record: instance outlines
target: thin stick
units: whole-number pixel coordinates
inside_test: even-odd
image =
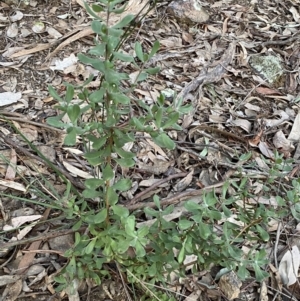
[[[198,190],[187,191],[178,193],[170,197],[164,199],[160,202],[161,206],[165,206],[177,203],[183,200],[185,200],[191,197],[195,196],[199,196],[206,192],[212,191],[214,188],[221,187],[226,183],[226,181],[222,181],[213,185],[208,186]],[[153,202],[148,202],[144,203],[140,203],[132,205],[126,206],[127,209],[132,211],[140,209],[147,207],[152,208],[156,206],[157,205]],[[231,179],[230,182],[235,180],[236,179]]]
[[[130,205],[132,205],[139,201],[141,198],[143,196],[149,192],[153,191],[154,189],[164,183],[176,178],[183,177],[184,177],[188,174],[186,172],[182,172],[182,173],[175,174],[168,177],[164,179],[160,180],[156,182],[152,185],[146,189],[139,193],[130,201]]]

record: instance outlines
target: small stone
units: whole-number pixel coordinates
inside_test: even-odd
[[[232,270],[231,272],[227,273],[220,277],[219,286],[222,291],[228,300],[232,300],[239,297],[240,292],[240,288],[242,285],[242,283],[237,276]]]
[[[272,84],[273,83],[279,80],[283,73],[283,68],[279,59],[276,57],[272,55],[265,56],[261,55],[254,55],[250,57],[249,61],[249,65],[260,75],[268,82]]]
[[[209,17],[209,15],[205,9],[199,4],[197,0],[174,0],[169,4],[167,9],[168,13],[169,13],[181,22],[184,23],[190,24],[195,23],[204,23],[208,21]]]
[[[51,250],[54,250],[64,252],[68,250],[72,247],[74,243],[74,239],[72,234],[68,234],[66,235],[60,236],[53,238],[49,239],[49,243]]]

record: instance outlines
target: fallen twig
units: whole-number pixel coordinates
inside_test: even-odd
[[[159,181],[158,181],[149,187],[138,194],[130,201],[130,205],[132,205],[134,204],[141,199],[141,197],[149,192],[154,190],[154,188],[155,188],[166,182],[167,182],[173,179],[186,176],[189,173],[183,172],[181,173],[175,174],[168,177]]]
[[[223,181],[212,185],[208,186],[198,190],[187,191],[178,193],[170,197],[161,200],[160,204],[161,206],[165,206],[178,203],[191,197],[196,196],[202,195],[203,193],[211,191],[216,188],[218,187],[222,187],[226,182],[227,181]],[[154,202],[146,202],[144,203],[140,203],[132,205],[126,206],[127,209],[132,211],[140,209],[147,207],[152,208],[157,206]],[[227,180],[229,181],[233,181],[237,179],[230,179],[232,180]]]

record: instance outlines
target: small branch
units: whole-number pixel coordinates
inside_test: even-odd
[[[156,182],[152,185],[146,189],[137,194],[130,202],[129,204],[132,205],[139,201],[141,198],[143,196],[148,193],[152,191],[157,187],[171,180],[177,178],[184,177],[189,173],[183,172],[181,173],[175,174],[168,177],[164,179],[160,180]]]
[[[20,240],[3,243],[0,244],[0,250],[3,249],[9,248],[15,246],[31,243],[39,240],[43,241],[56,237],[74,233],[75,232],[80,232],[86,229],[86,227],[83,227],[76,231],[72,229],[66,229],[62,230],[54,231],[33,237]]]
[[[178,193],[170,197],[161,200],[160,205],[163,206],[174,204],[187,199],[194,196],[198,196],[203,194],[203,193],[211,191],[215,188],[220,187],[222,187],[227,181],[223,181],[212,185],[211,185],[199,190],[195,190],[183,192]],[[147,202],[145,203],[140,203],[132,205],[126,206],[127,209],[131,211],[141,209],[146,207],[153,208],[156,206],[154,202]],[[234,179],[230,180],[229,181],[234,181]]]

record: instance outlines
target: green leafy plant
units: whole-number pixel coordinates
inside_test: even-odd
[[[177,121],[181,113],[187,110],[188,106],[167,107],[162,94],[152,106],[148,106],[141,100],[133,100],[130,95],[138,83],[146,79],[148,75],[157,73],[160,69],[156,68],[143,69],[144,64],[159,50],[159,42],[154,43],[149,53],[144,52],[140,43],[136,41],[135,48],[136,58],[121,51],[122,40],[127,33],[126,29],[135,18],[131,15],[126,16],[116,24],[110,27],[97,16],[95,12],[106,10],[108,20],[111,13],[121,14],[125,7],[118,7],[119,1],[106,1],[102,0],[100,5],[86,6],[87,10],[95,19],[92,23],[92,29],[97,34],[96,45],[86,54],[79,54],[78,57],[81,62],[92,67],[100,72],[101,76],[99,88],[91,92],[86,87],[93,78],[89,78],[82,86],[76,86],[66,83],[66,92],[64,97],[60,96],[53,87],[49,86],[49,92],[59,103],[57,109],[61,112],[58,116],[49,118],[48,123],[53,126],[65,128],[67,133],[63,143],[72,146],[80,138],[84,146],[85,158],[94,167],[95,177],[85,181],[85,187],[81,198],[70,196],[65,209],[69,218],[77,217],[78,222],[74,225],[74,229],[79,229],[83,223],[89,226],[86,234],[76,233],[74,247],[65,254],[69,259],[69,264],[64,268],[69,277],[60,277],[56,280],[64,287],[75,278],[81,279],[92,278],[96,283],[100,283],[102,276],[108,273],[102,268],[105,263],[116,262],[126,267],[134,266],[136,259],[132,259],[129,254],[130,247],[134,249],[134,258],[143,258],[146,254],[146,246],[149,241],[148,235],[150,230],[146,227],[136,229],[136,218],[126,208],[118,204],[120,192],[128,190],[131,186],[131,180],[124,178],[116,179],[115,172],[119,167],[126,168],[134,166],[135,162],[135,153],[124,149],[127,143],[135,142],[135,134],[139,132],[149,134],[158,145],[171,149],[175,149],[175,144],[165,131],[171,129],[180,130]],[[130,63],[139,72],[134,82],[130,83],[129,75],[119,71],[117,67],[120,62]],[[91,208],[88,203],[88,199],[99,199],[99,208]],[[134,114],[134,108],[141,108],[143,114]],[[134,271],[142,270],[145,264],[141,263]],[[130,89],[122,88],[125,82],[129,83]],[[89,115],[89,121],[83,122],[83,116]],[[141,273],[145,277],[147,271]]]
[[[91,66],[101,74],[99,88],[92,90],[87,88],[93,77],[78,87],[65,82],[66,92],[64,96],[59,95],[53,87],[49,86],[49,92],[58,102],[59,116],[48,118],[48,123],[53,126],[66,129],[65,144],[71,146],[81,141],[86,159],[94,169],[94,177],[85,181],[82,193],[74,194],[70,186],[60,203],[67,219],[76,219],[73,229],[76,231],[74,247],[65,253],[68,262],[61,274],[55,280],[59,283],[58,290],[72,286],[74,279],[92,279],[98,284],[109,275],[106,264],[115,264],[131,283],[138,283],[137,279],[153,284],[158,281],[162,283],[166,282],[172,271],[183,277],[186,269],[185,258],[189,255],[196,255],[197,259],[191,266],[194,272],[208,268],[213,264],[237,271],[239,276],[243,279],[249,276],[249,266],[253,270],[257,280],[261,281],[267,274],[262,268],[267,262],[265,253],[259,246],[259,242],[268,240],[269,236],[264,226],[270,218],[277,215],[263,204],[255,204],[251,208],[237,204],[239,200],[244,200],[253,196],[247,186],[249,181],[248,177],[242,176],[238,181],[225,184],[219,196],[214,191],[203,194],[201,202],[186,201],[185,207],[187,214],[175,221],[167,221],[166,216],[174,211],[174,206],[161,207],[159,197],[154,197],[155,209],[146,208],[143,212],[156,220],[151,226],[137,227],[136,215],[120,204],[120,193],[130,189],[132,184],[130,180],[116,175],[119,168],[132,168],[135,164],[135,153],[127,149],[125,145],[136,142],[136,133],[147,133],[157,145],[171,150],[175,149],[175,144],[168,134],[169,130],[181,130],[177,119],[191,108],[180,101],[172,106],[166,105],[164,96],[160,95],[151,106],[133,97],[132,93],[138,84],[159,71],[158,68],[145,68],[145,63],[151,59],[159,49],[159,41],[154,42],[149,52],[145,52],[141,44],[136,41],[134,48],[136,56],[130,55],[121,50],[124,40],[133,32],[129,30],[137,20],[131,15],[123,17],[116,25],[108,26],[108,21],[112,13],[121,14],[126,7],[119,7],[120,0],[103,0],[91,7],[86,5],[87,12],[95,18],[91,26],[97,36],[94,47],[89,50],[87,54],[79,54],[78,58],[83,64]],[[298,216],[298,199],[299,181],[294,181],[294,189],[287,194],[290,202],[296,202],[294,216]],[[126,73],[119,69],[120,62],[130,64],[138,73],[133,82]],[[283,166],[279,157],[272,171],[269,184],[276,180]],[[241,250],[241,245],[245,240],[253,242],[253,246],[246,256]],[[244,229],[227,219],[232,216],[233,209],[238,215],[237,219],[244,224]],[[105,22],[95,12],[106,11]],[[217,231],[215,227],[217,223],[222,223],[222,231]],[[83,233],[79,230],[84,224],[88,230]],[[229,187],[235,190],[234,194],[228,194]],[[248,154],[239,159],[250,158]],[[167,299],[165,294],[160,300]]]

